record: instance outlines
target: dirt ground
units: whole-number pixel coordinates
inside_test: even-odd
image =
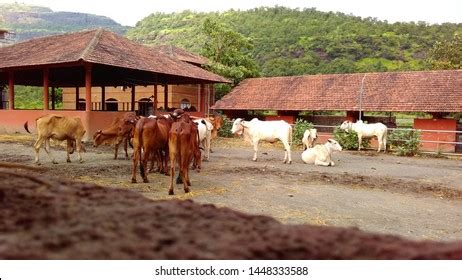
[[[100,184],[107,187],[128,189],[138,192],[151,199],[191,199],[197,202],[231,208],[253,214],[269,215],[284,223],[356,227],[370,232],[396,234],[413,239],[427,239],[445,241],[462,239],[462,159],[420,157],[406,158],[370,151],[355,152],[343,151],[334,155],[335,167],[321,167],[304,164],[300,159],[301,149],[292,152],[293,165],[282,164],[283,150],[277,145],[266,144],[259,150],[259,161],[251,161],[253,152],[250,145],[239,139],[218,139],[213,145],[214,149],[209,162],[203,162],[202,172],[191,171],[191,193],[184,194],[181,184],[176,187],[174,196],[167,196],[169,177],[159,174],[149,174],[150,183],[131,183],[131,160],[125,160],[120,152],[118,161],[113,159],[113,149],[109,147],[93,148],[89,142],[85,145],[87,152],[82,155],[86,162],[79,164],[75,155],[71,155],[72,163],[65,163],[65,149],[57,146],[51,148],[59,164],[53,165],[41,149],[40,157],[43,164],[37,168],[42,173],[69,179]],[[28,135],[0,135],[0,161],[33,166],[33,138]]]

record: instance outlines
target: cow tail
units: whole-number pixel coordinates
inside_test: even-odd
[[[24,125],[25,130],[30,134],[31,134],[31,133],[28,128],[28,121],[26,121]]]

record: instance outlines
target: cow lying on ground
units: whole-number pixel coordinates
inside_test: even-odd
[[[306,149],[301,155],[302,160],[306,163],[324,166],[334,166],[335,164],[331,159],[333,151],[340,151],[343,149],[338,142],[333,139],[329,139],[326,143],[322,145],[320,144],[316,145],[312,148]]]
[[[306,130],[305,131],[302,140],[303,150],[305,150],[308,148],[312,148],[317,138],[317,129],[308,129]]]
[[[85,129],[80,118],[78,117],[69,117],[57,115],[46,115],[36,119],[37,140],[34,145],[35,153],[35,163],[40,165],[39,158],[39,151],[42,144],[45,143],[44,149],[51,160],[55,164],[57,163],[50,151],[50,139],[57,141],[67,141],[67,162],[71,162],[70,156],[74,151],[74,147],[76,147],[79,160],[82,163],[81,151],[85,151],[81,142],[85,133]],[[25,130],[30,134],[27,121],[24,125]]]
[[[350,122],[352,121],[345,121],[341,124],[340,128],[348,132],[351,130],[355,131],[358,135],[358,152],[361,148],[362,138],[368,138],[376,136],[378,140],[378,152],[380,152],[382,146],[384,152],[386,152],[387,136],[387,126],[381,123],[366,124],[359,120],[355,123]]]
[[[132,136],[135,126],[135,125],[139,118],[136,114],[132,112],[128,112],[123,115],[122,118],[116,117],[112,123],[109,127],[102,130],[98,130],[93,136],[93,146],[96,147],[100,146],[102,144],[115,145],[114,152],[114,159],[117,159],[119,146],[123,142],[124,146],[125,158],[128,159],[128,144]]]
[[[245,121],[239,118],[234,121],[231,131],[234,134],[243,135],[245,140],[249,140],[253,146],[254,150],[253,162],[257,160],[258,144],[260,140],[272,143],[279,139],[283,143],[285,151],[284,159],[284,163],[289,163],[293,162],[291,158],[290,143],[292,140],[292,127],[286,122],[282,120],[278,121],[261,121],[255,118],[250,121]]]

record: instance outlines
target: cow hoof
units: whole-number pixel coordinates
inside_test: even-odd
[[[35,162],[35,164],[39,166],[43,164],[40,162]]]
[[[289,161],[288,164],[292,164],[292,161]]]
[[[51,162],[54,164],[58,164],[58,162],[54,160]]]
[[[251,159],[255,162],[258,160],[256,159]]]
[[[134,178],[132,178],[131,181],[133,183],[137,183],[137,180]]]
[[[81,163],[81,164],[85,162],[82,160],[80,160],[79,163]]]
[[[149,183],[149,180],[147,179],[143,179],[144,184],[145,183]]]
[[[174,195],[174,191],[173,190],[169,190],[168,194],[170,195]]]
[[[67,159],[69,160],[66,160],[67,163],[71,163],[71,160]]]
[[[188,189],[183,190],[185,191],[185,193],[189,193],[190,191],[189,187]]]

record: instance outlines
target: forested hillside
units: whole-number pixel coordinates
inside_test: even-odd
[[[149,45],[170,43],[200,54],[204,46],[203,22],[207,17],[215,20],[251,39],[254,46],[251,55],[256,61],[262,76],[297,75],[303,74],[414,70],[431,69],[427,59],[429,52],[438,41],[452,40],[456,33],[462,34],[462,24],[452,24],[430,25],[423,22],[413,23],[397,23],[391,24],[371,18],[362,18],[340,13],[329,13],[317,11],[313,9],[296,10],[282,7],[260,8],[247,11],[236,11],[232,10],[222,13],[197,13],[189,11],[170,14],[156,13],[143,19],[132,29],[127,32],[127,37]]]
[[[120,34],[125,34],[127,28],[119,24],[113,20],[107,17],[81,13],[67,12],[54,12],[50,9],[45,7],[31,6],[16,3],[14,4],[0,4],[0,27],[16,33],[16,39],[20,41],[43,36],[87,29],[101,27],[108,29]]]

